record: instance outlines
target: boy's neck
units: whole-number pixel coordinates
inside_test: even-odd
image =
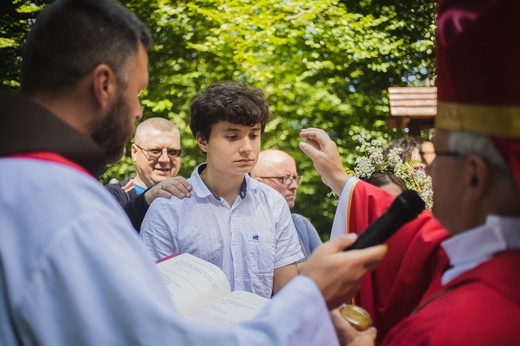
[[[244,176],[234,175],[222,175],[210,169],[209,170],[207,165],[206,168],[200,173],[200,177],[212,193],[226,200],[231,207],[239,194],[241,189]]]

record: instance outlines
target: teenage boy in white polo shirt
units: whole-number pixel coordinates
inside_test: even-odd
[[[251,178],[248,174],[256,164],[261,145],[261,136],[271,114],[262,91],[242,83],[227,82],[213,84],[192,101],[190,126],[199,147],[206,155],[206,162],[199,165],[188,180],[193,187],[191,199],[159,198],[152,203],[142,224],[141,238],[157,259],[176,253],[189,253],[219,266],[226,274],[233,290],[246,290],[265,297],[270,297],[279,290],[297,274],[296,262],[303,258],[298,239],[287,203],[278,192]]]

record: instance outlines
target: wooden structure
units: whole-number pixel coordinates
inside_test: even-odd
[[[409,134],[415,136],[419,136],[421,129],[430,128],[434,128],[434,118],[437,112],[437,87],[392,87],[388,89],[389,95],[390,114],[387,122],[389,128],[409,129]]]

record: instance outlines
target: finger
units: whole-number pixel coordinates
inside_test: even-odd
[[[168,189],[164,189],[162,190],[167,192],[165,193],[168,193],[180,199],[182,199],[189,196],[189,191],[187,191],[183,189],[177,189],[179,188],[172,186],[174,185],[169,185]]]
[[[318,146],[319,148],[323,148],[327,143],[330,139],[330,138],[327,133],[323,130],[315,128],[308,128],[310,129],[305,129],[300,131],[300,136],[305,139],[306,139],[307,143],[308,143],[314,146]]]
[[[178,182],[180,186],[178,186],[179,189],[188,194],[192,190],[192,186],[189,182],[184,179],[183,180],[179,180]]]
[[[173,185],[179,190],[184,193],[189,197],[190,193],[189,193],[192,189],[192,185],[183,177],[177,177],[170,178],[166,181],[164,182],[167,183],[169,182]]]
[[[331,317],[334,323],[337,324],[335,323],[342,325],[343,323],[347,321],[342,316],[339,310],[339,308],[336,308],[330,311]]]
[[[312,159],[320,152],[320,148],[318,144],[316,143],[303,142],[299,142],[299,148],[308,156]]]
[[[173,177],[167,180],[170,180],[175,183],[180,184],[181,184],[185,187],[191,189],[191,185],[184,177],[178,176],[177,177]]]
[[[190,184],[186,181],[171,181],[173,182],[164,184],[163,189],[172,193],[181,193],[187,196],[190,196],[190,192],[192,188]]]
[[[358,337],[363,335],[353,327],[341,314],[338,309],[331,310],[331,318],[337,334],[340,345],[348,345],[353,344],[354,340]]]
[[[345,252],[345,254],[351,253],[360,263],[364,263],[366,268],[369,270],[373,270],[378,266],[380,262],[385,256],[388,250],[387,246],[383,244],[383,245],[372,246],[365,249],[357,250],[353,250]]]
[[[360,332],[360,334],[362,338],[366,338],[369,340],[373,341],[375,340],[377,335],[377,331],[376,328],[372,327],[370,327],[370,328],[362,332]]]
[[[332,239],[326,242],[315,250],[316,251],[320,250],[320,252],[335,253],[340,251],[354,243],[357,238],[357,234],[353,233],[347,233],[349,234],[342,235]]]
[[[318,132],[322,131],[325,132],[322,129],[310,127],[311,128],[301,129],[300,134],[302,137],[306,138],[310,136],[315,136]]]
[[[184,188],[180,183],[177,187],[173,181],[167,181],[167,182],[160,183],[158,186],[158,191],[156,192],[157,196],[166,197],[173,195],[181,199],[185,197],[186,197],[186,192]]]
[[[174,195],[178,198],[181,199],[184,197],[179,196],[168,191],[163,189],[158,189],[155,194],[155,198],[159,197],[163,197],[168,199],[171,198],[172,195]]]
[[[303,129],[301,133],[300,131],[300,136],[306,140],[302,143],[304,143],[311,146],[319,151],[321,150],[321,146],[319,142],[315,140],[316,135],[316,131],[312,130],[304,132]]]

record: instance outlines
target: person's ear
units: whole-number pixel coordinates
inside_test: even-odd
[[[137,152],[138,148],[137,148],[136,144],[132,144],[131,149],[131,155],[133,162],[137,162]]]
[[[208,151],[207,146],[207,140],[202,137],[200,132],[197,132],[196,136],[196,140],[197,144],[201,150],[205,153],[209,152]]]
[[[465,183],[468,189],[467,190],[469,195],[470,201],[476,200],[482,197],[488,189],[492,181],[492,174],[491,169],[487,163],[479,156],[475,155],[469,155],[466,159],[466,164],[465,168],[466,176],[464,183]]]
[[[101,109],[105,110],[111,107],[112,103],[115,102],[117,91],[117,86],[116,77],[114,72],[107,64],[101,64],[96,66],[92,73],[92,81],[93,95],[96,102]]]

